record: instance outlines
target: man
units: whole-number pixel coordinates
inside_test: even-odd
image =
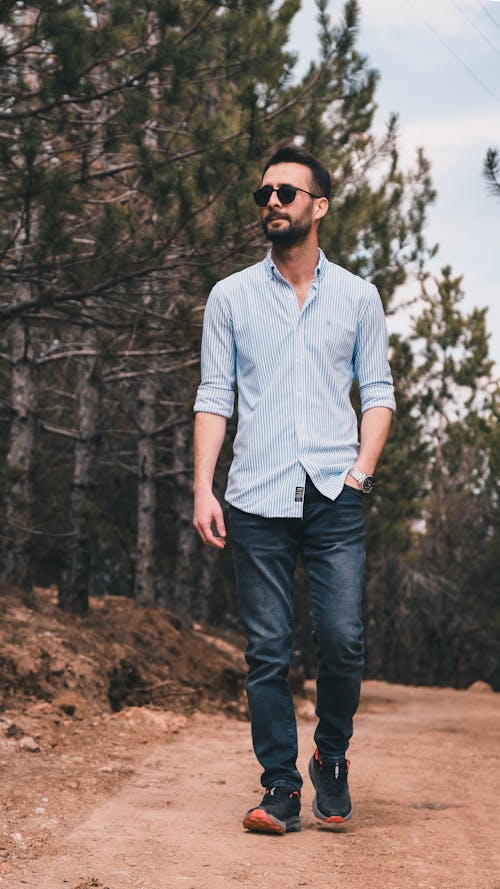
[[[301,776],[297,768],[297,735],[293,701],[287,677],[293,646],[292,586],[296,561],[300,554],[308,573],[313,602],[315,644],[318,663],[315,750],[308,768],[316,791],[312,811],[324,825],[338,825],[351,817],[346,755],[359,698],[363,661],[361,610],[364,554],[363,497],[371,490],[375,468],[387,437],[395,404],[387,353],[387,331],[377,288],[327,260],[318,245],[318,228],[328,209],[331,186],[329,172],[314,155],[292,142],[280,143],[264,168],[261,187],[254,193],[265,234],[273,246],[264,260],[217,283],[211,292],[205,312],[202,351],[202,378],[195,405],[194,525],[205,543],[222,549],[227,537],[222,509],[212,492],[213,475],[238,385],[238,425],[226,494],[229,510],[240,611],[248,643],[246,683],[255,753],[263,769],[264,800],[245,815],[243,823],[248,830],[281,833],[300,829]],[[359,442],[356,416],[349,398],[353,377],[359,382],[362,414]]]

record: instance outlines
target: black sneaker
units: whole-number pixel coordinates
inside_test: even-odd
[[[296,790],[280,786],[267,788],[261,803],[247,812],[243,821],[243,826],[251,831],[266,832],[281,834],[300,830],[301,825],[299,816],[301,805],[300,793]]]
[[[337,757],[321,760],[317,747],[309,763],[309,773],[316,792],[312,805],[315,816],[323,822],[332,825],[341,824],[351,818],[352,812],[352,806],[348,786],[348,777],[349,761],[342,757]]]

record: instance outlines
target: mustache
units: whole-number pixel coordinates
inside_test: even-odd
[[[284,220],[290,221],[290,217],[286,214],[278,214],[273,212],[268,215],[265,219],[265,223],[269,223],[271,221],[279,219]]]

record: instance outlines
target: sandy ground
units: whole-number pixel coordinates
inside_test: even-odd
[[[93,744],[86,734],[44,762],[39,753],[25,751],[12,753],[11,770],[25,764],[15,811],[3,813],[3,834],[17,849],[0,864],[0,889],[217,889],[244,886],[372,889],[500,889],[500,695],[491,692],[409,688],[367,681],[350,752],[354,815],[350,824],[334,832],[319,828],[311,811],[312,790],[308,778],[304,779],[302,832],[281,836],[249,834],[240,825],[245,810],[260,800],[259,771],[251,749],[248,723],[220,715],[199,714],[186,719],[137,708],[95,723]],[[300,702],[300,767],[306,776],[314,726],[311,702]],[[4,749],[2,763],[9,762]]]

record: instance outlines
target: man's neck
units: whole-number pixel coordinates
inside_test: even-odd
[[[317,241],[313,241],[287,247],[275,244],[272,249],[272,258],[283,277],[295,287],[311,282],[314,276],[319,256]]]

